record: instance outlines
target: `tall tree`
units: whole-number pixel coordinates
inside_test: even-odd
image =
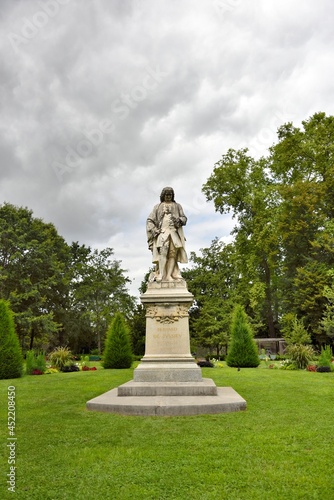
[[[240,262],[240,278],[244,284],[244,304],[251,316],[257,315],[271,336],[279,335],[281,319],[288,314],[294,314],[305,319],[305,326],[310,328],[314,339],[321,333],[321,320],[326,303],[323,290],[328,283],[328,271],[334,267],[334,232],[333,227],[334,201],[334,117],[328,117],[323,113],[317,113],[308,120],[302,122],[302,128],[295,127],[289,122],[278,129],[278,142],[270,148],[268,157],[255,160],[248,155],[246,150],[229,150],[215,166],[212,174],[202,188],[208,200],[213,200],[217,211],[224,213],[232,212],[237,222],[234,232],[234,246]],[[252,303],[255,308],[252,313]]]
[[[227,344],[230,316],[234,303],[237,284],[239,280],[234,260],[235,254],[231,245],[226,245],[215,238],[209,249],[201,249],[202,255],[191,253],[190,260],[193,266],[182,273],[187,281],[189,288],[195,299],[195,303],[190,312],[190,330],[193,343],[216,350],[217,356]]]
[[[226,214],[232,211],[233,217],[237,219],[237,224],[233,232],[235,237],[234,244],[238,258],[240,280],[243,284],[242,288],[249,293],[245,305],[249,309],[251,300],[250,291],[252,289],[252,297],[258,291],[263,290],[264,292],[257,295],[257,305],[270,336],[275,337],[278,313],[276,296],[277,286],[275,277],[279,264],[278,245],[276,228],[277,210],[279,200],[268,171],[268,161],[262,159],[257,162],[247,154],[247,149],[237,151],[229,150],[215,166],[212,174],[202,189],[209,200],[214,200],[216,210]]]
[[[81,317],[87,318],[91,326],[95,336],[99,353],[102,353],[102,343],[104,339],[108,324],[115,312],[120,311],[127,316],[132,315],[135,304],[134,298],[130,296],[126,285],[131,281],[123,275],[125,271],[120,267],[120,261],[113,259],[114,252],[112,248],[107,248],[100,250],[81,247],[76,265],[76,274],[73,283],[73,307],[81,312]],[[78,252],[78,244],[72,244],[72,251]]]
[[[54,226],[34,217],[31,210],[6,203],[0,207],[0,296],[9,301],[14,312],[18,333],[23,347],[32,349],[37,341],[39,347],[48,342],[50,338],[58,329],[59,325],[55,319],[55,311],[58,307],[56,297],[62,295],[66,283],[65,272],[69,254],[69,248],[63,238],[59,236]]]

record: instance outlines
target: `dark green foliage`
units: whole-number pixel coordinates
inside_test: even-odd
[[[124,368],[130,368],[133,360],[132,355],[131,345],[129,331],[124,319],[121,313],[116,313],[108,330],[103,359],[103,364],[104,368],[115,368],[119,369]]]
[[[64,298],[66,294],[66,269],[68,265],[69,251],[68,246],[63,238],[59,236],[55,227],[51,224],[44,223],[41,219],[33,217],[32,211],[25,208],[20,208],[6,203],[0,207],[0,270],[1,274],[0,287],[0,297],[10,301],[11,307],[15,315],[16,330],[19,337],[21,345],[25,351],[25,344],[30,350],[37,346],[43,346],[59,330],[58,313],[65,305]]]
[[[334,266],[334,164],[333,160],[334,142],[334,116],[328,116],[320,112],[303,122],[300,128],[288,123],[278,128],[278,141],[269,150],[269,154],[257,160],[248,155],[247,149],[228,150],[215,165],[213,172],[202,188],[207,198],[214,202],[216,210],[223,214],[232,213],[236,221],[233,231],[233,274],[237,279],[232,282],[234,294],[245,307],[257,334],[261,336],[278,337],[282,332],[282,319],[291,313],[304,320],[304,325],[317,343],[332,342],[334,329],[333,314],[333,279],[331,274]]]
[[[146,322],[145,309],[142,304],[138,304],[134,310],[132,317],[129,322],[130,332],[132,344],[133,353],[140,358],[144,355],[145,351],[145,344]]]
[[[323,373],[327,372],[327,373],[331,372],[331,368],[327,366],[318,366],[316,369],[317,372],[321,372]]]
[[[332,353],[331,347],[329,345],[325,345],[327,346],[321,348],[321,352],[318,361],[318,367],[331,367]]]
[[[209,249],[201,249],[202,256],[198,256],[193,251],[190,256],[190,260],[193,264],[191,269],[183,271],[183,275],[188,284],[189,290],[194,296],[196,302],[190,311],[190,331],[193,345],[205,347],[215,351],[215,357],[219,356],[222,350],[227,346],[229,327],[229,319],[235,303],[235,274],[236,266],[232,247],[221,242],[216,238],[212,243]]]
[[[13,314],[7,301],[1,299],[0,302],[0,379],[5,379],[18,378],[22,376],[23,366],[23,358],[18,339],[15,332]]]
[[[257,347],[253,339],[253,336],[251,328],[249,324],[247,316],[242,306],[237,305],[234,310],[231,328],[231,339],[226,360],[228,366],[235,367],[257,367],[260,363]]]
[[[117,311],[122,311],[125,315],[130,315],[134,307],[134,300],[129,295],[127,289],[127,284],[131,281],[123,275],[125,271],[121,268],[119,261],[113,259],[114,252],[112,248],[108,248],[101,250],[86,248],[78,248],[76,244],[72,244],[72,252],[79,253],[78,259],[75,265],[77,275],[76,283],[73,283],[73,306],[75,310],[80,311],[81,319],[85,315],[90,325],[94,325],[93,330],[94,336],[97,340],[98,353],[101,354],[103,341],[106,333],[107,327],[113,314]]]
[[[134,307],[134,298],[128,294],[127,285],[130,280],[126,277],[119,261],[113,259],[113,249],[109,248],[98,250],[73,242],[71,246],[59,235],[54,225],[34,217],[31,210],[6,203],[0,206],[0,298],[8,300],[14,313],[16,330],[22,350],[51,350],[57,346],[66,344],[76,353],[88,352],[97,346],[100,354],[107,327],[113,314],[119,310],[130,318]]]
[[[72,364],[68,364],[68,365],[63,366],[61,370],[62,372],[67,373],[72,372],[76,372],[80,371],[79,367],[76,365]]]

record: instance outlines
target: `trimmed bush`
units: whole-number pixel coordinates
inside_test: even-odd
[[[116,313],[107,333],[107,337],[105,347],[102,364],[104,368],[115,368],[119,369],[130,368],[133,360],[129,330],[122,315],[120,313]]]
[[[76,372],[80,371],[80,369],[77,365],[73,364],[67,364],[61,368],[61,372],[67,373],[72,372]]]
[[[197,362],[197,365],[201,367],[208,367],[213,368],[214,366],[215,365],[208,360],[201,360]]]
[[[253,338],[253,333],[246,314],[242,306],[237,305],[234,310],[231,326],[231,330],[230,343],[226,359],[227,365],[231,367],[245,368],[250,367],[257,367],[260,363],[257,346]]]
[[[327,371],[327,373],[331,372],[331,368],[328,366],[318,366],[316,370],[318,372],[326,373]]]
[[[23,372],[23,356],[15,330],[13,315],[8,302],[2,299],[0,301],[0,379],[8,379],[21,377]]]

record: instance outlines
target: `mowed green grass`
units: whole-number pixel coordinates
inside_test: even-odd
[[[334,496],[334,374],[262,369],[234,369],[225,368],[203,369],[203,376],[214,379],[218,386],[232,386],[247,402],[247,411],[234,413],[186,417],[134,417],[86,411],[85,405],[87,401],[131,379],[133,370],[106,370],[38,376],[26,376],[21,379],[0,381],[1,399],[1,435],[2,457],[0,497],[43,500],[80,499],[86,498],[101,499],[307,499],[333,500]],[[15,495],[6,491],[7,456],[6,397],[8,385],[16,385],[17,427],[17,478]]]

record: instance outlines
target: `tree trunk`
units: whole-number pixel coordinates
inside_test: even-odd
[[[269,331],[269,337],[274,338],[276,337],[275,326],[274,322],[273,309],[271,289],[271,276],[270,269],[266,260],[264,260],[263,265],[265,273],[265,281],[266,287],[265,291],[266,295],[266,310],[267,324]]]
[[[35,335],[34,328],[32,325],[30,336],[30,341],[29,350],[33,350],[34,337]]]

